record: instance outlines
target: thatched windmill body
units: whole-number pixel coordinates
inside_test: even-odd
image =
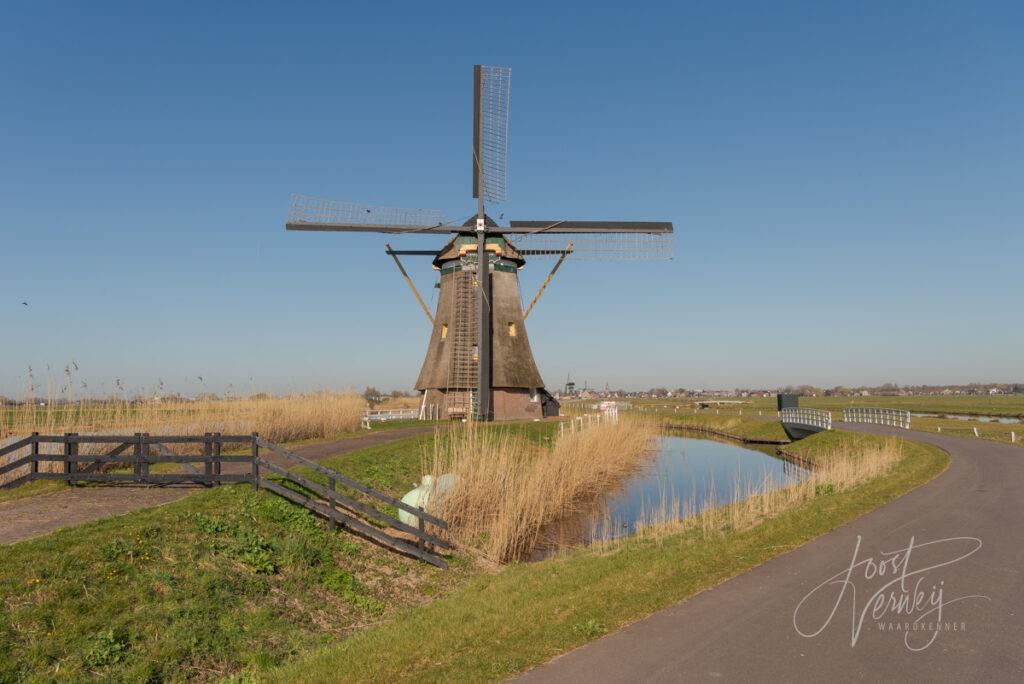
[[[507,201],[507,142],[510,72],[509,68],[474,66],[473,131],[473,197],[478,200],[475,215],[455,226],[436,211],[371,206],[294,195],[286,226],[288,230],[386,233],[395,234],[446,234],[452,236],[440,251],[387,249],[433,326],[427,353],[415,386],[422,394],[421,415],[485,420],[537,418],[558,413],[558,405],[546,390],[530,346],[524,321],[566,257],[610,260],[670,258],[672,224],[667,222],[638,222],[550,220],[510,221],[509,226],[500,226],[485,213],[485,202],[495,203]],[[404,255],[433,256],[433,267],[440,272],[438,303],[434,314],[425,305],[398,257]],[[528,258],[557,258],[555,265],[525,312],[522,305],[518,274]]]

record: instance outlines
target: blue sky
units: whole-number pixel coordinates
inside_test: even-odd
[[[674,221],[677,233],[675,260],[658,263],[567,263],[527,323],[547,385],[559,387],[568,375],[592,385],[716,387],[1024,380],[1024,122],[1024,4],[1007,3],[683,3],[649,4],[251,3],[5,3],[0,15],[0,241],[4,278],[0,307],[0,394],[21,395],[30,364],[38,379],[74,360],[93,391],[152,388],[161,379],[169,390],[299,390],[355,387],[412,388],[430,329],[383,249],[385,236],[289,233],[283,227],[291,192],[408,207],[436,207],[457,218],[473,211],[469,190],[471,65],[478,62],[512,67],[510,201],[499,210],[514,218],[600,218]],[[536,261],[522,273],[524,297],[530,297],[551,264]],[[435,277],[424,259],[406,263],[428,296]],[[431,240],[405,238],[395,245],[425,249]]]

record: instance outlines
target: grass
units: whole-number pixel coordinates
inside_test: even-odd
[[[302,509],[272,495],[237,486],[204,491],[173,504],[87,524],[0,549],[0,681],[102,679],[128,681],[214,680],[233,673],[269,667],[299,652],[337,640],[354,631],[379,622],[403,606],[414,605],[444,592],[463,577],[457,562],[447,574],[396,555],[342,533],[333,533]]]
[[[720,415],[705,411],[698,413],[681,411],[679,412],[658,412],[657,416],[664,425],[701,430],[713,430],[743,440],[759,442],[786,443],[789,439],[778,421],[736,414]]]
[[[392,621],[360,632],[340,643],[317,650],[263,676],[270,681],[494,681],[503,679],[723,581],[857,517],[931,479],[945,468],[949,457],[936,448],[908,441],[902,447],[902,457],[886,475],[836,492],[816,496],[776,516],[741,530],[724,527],[712,536],[698,527],[659,539],[630,539],[607,549],[583,548],[540,563],[512,565],[495,574],[478,575],[450,596],[420,608],[400,610]],[[810,438],[793,447],[807,458],[819,458],[836,447],[826,439]],[[864,436],[840,437],[855,443]]]

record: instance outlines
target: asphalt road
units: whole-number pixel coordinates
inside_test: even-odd
[[[952,455],[948,470],[926,485],[842,527],[724,583],[534,669],[520,678],[527,682],[602,682],[715,681],[1024,682],[1024,449],[981,440],[903,431],[877,426],[842,424],[843,429],[902,436],[940,446]],[[915,544],[909,553],[883,554],[908,548],[912,536]],[[875,595],[884,603],[875,610]],[[889,631],[907,624],[910,630]],[[941,604],[942,620],[934,620]]]

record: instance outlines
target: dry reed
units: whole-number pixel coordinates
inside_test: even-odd
[[[283,442],[326,437],[359,429],[366,401],[354,394],[320,393],[276,397],[265,395],[234,399],[212,399],[140,402],[124,400],[61,402],[28,402],[14,406],[0,407],[0,446],[32,433],[55,434],[74,432],[82,434],[128,434],[143,432],[158,435],[178,434],[199,435],[209,432],[228,434],[245,434],[256,432],[269,441]],[[0,484],[20,476],[20,470],[0,476]],[[24,454],[13,454],[0,458],[1,462],[9,462]],[[86,447],[81,453],[90,453]]]
[[[553,523],[571,517],[638,468],[650,450],[655,430],[650,424],[635,420],[623,420],[616,423],[606,422],[562,435],[550,446],[541,446],[508,431],[482,429],[471,423],[449,438],[437,437],[430,462],[425,469],[437,479],[444,472],[456,475],[455,486],[436,504],[436,512],[449,521],[451,538],[464,549],[474,551],[491,562],[507,562],[527,557],[543,539],[543,531]]]

